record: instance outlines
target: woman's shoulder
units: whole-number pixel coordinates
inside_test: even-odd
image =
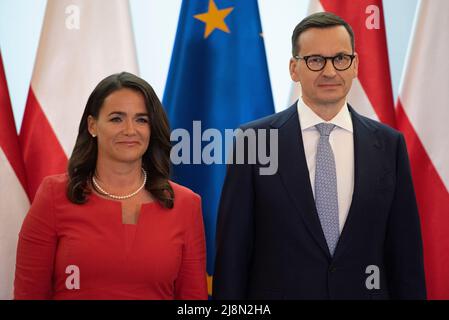
[[[183,221],[186,225],[186,226],[190,225],[194,221],[202,216],[201,208],[202,206],[201,196],[192,190],[185,186],[181,185],[169,180],[169,182],[174,192],[174,206],[173,208],[176,213],[177,211],[179,215],[185,217],[179,221]],[[190,212],[190,215],[185,213]]]
[[[66,189],[68,181],[68,175],[67,173],[63,173],[61,174],[51,175],[44,177],[38,189],[37,193],[44,192],[51,192],[52,194],[56,194],[61,193],[65,194]]]
[[[59,174],[47,176],[43,179],[37,190],[32,202],[33,206],[55,206],[59,205],[68,201],[66,195],[66,190],[68,178],[67,174]]]
[[[50,185],[53,187],[61,187],[65,188],[67,184],[68,180],[68,175],[67,173],[64,173],[60,174],[51,175],[44,177],[44,178],[41,184],[46,185]]]
[[[170,180],[169,181],[169,182],[174,192],[175,196],[175,201],[183,201],[181,202],[188,201],[195,201],[201,200],[201,199],[200,195],[199,195],[192,190],[182,185],[176,183]]]

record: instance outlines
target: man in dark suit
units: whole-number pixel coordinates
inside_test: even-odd
[[[402,134],[382,124],[359,115],[347,102],[347,95],[358,72],[358,57],[354,50],[354,36],[351,28],[344,20],[330,13],[318,13],[305,18],[294,30],[292,38],[293,57],[290,62],[291,79],[301,84],[302,96],[294,105],[284,111],[243,126],[243,130],[278,130],[278,171],[273,175],[260,175],[261,163],[230,164],[228,168],[220,203],[217,230],[217,250],[213,287],[214,299],[426,299],[420,224],[405,143]],[[267,148],[276,150],[267,140]]]

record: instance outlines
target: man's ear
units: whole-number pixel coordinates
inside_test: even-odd
[[[97,136],[97,122],[95,118],[91,115],[89,115],[87,119],[87,124],[89,133],[93,136]]]
[[[298,60],[293,57],[292,57],[289,62],[289,70],[291,78],[294,82],[298,82],[299,80],[299,78],[297,72],[297,68],[299,60]]]
[[[358,54],[356,53],[354,53],[355,57],[353,63],[354,73],[354,77],[355,79],[358,75],[359,58]]]

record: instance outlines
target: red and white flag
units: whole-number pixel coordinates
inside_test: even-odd
[[[29,202],[25,190],[26,180],[18,138],[11,105],[7,85],[2,59],[0,53],[0,300],[11,299],[13,292],[13,284],[15,269],[16,251],[19,231],[24,217],[29,207]]]
[[[337,1],[333,0],[310,0],[309,13],[322,12],[331,12],[339,16],[349,23],[353,29],[355,36],[355,50],[359,56],[359,67],[358,78],[354,80],[351,90],[348,97],[348,102],[361,114],[389,125],[395,128],[395,115],[387,47],[386,34],[383,11],[382,0],[341,0]],[[290,102],[293,102],[300,96],[300,88],[298,84],[294,82]]]
[[[408,54],[405,72],[402,80],[397,108],[397,126],[405,135],[410,159],[413,178],[420,213],[424,247],[424,254],[428,299],[449,299],[449,143],[448,134],[449,104],[449,63],[447,56],[449,49],[449,38],[447,34],[449,27],[449,20],[447,16],[449,9],[449,0],[433,0],[420,2]]]
[[[67,160],[73,150],[81,117],[89,95],[99,81],[111,74],[126,71],[137,74],[138,70],[128,0],[48,0],[30,89],[21,129],[20,136],[28,182],[28,192],[32,200],[40,183],[45,176],[66,171]]]

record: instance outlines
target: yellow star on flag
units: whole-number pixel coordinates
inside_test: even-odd
[[[231,7],[220,10],[219,11],[214,1],[215,0],[210,0],[208,10],[208,12],[196,15],[193,17],[205,23],[206,25],[205,29],[204,38],[206,38],[216,29],[218,29],[228,33],[230,33],[229,29],[224,20],[231,12],[235,8]]]

